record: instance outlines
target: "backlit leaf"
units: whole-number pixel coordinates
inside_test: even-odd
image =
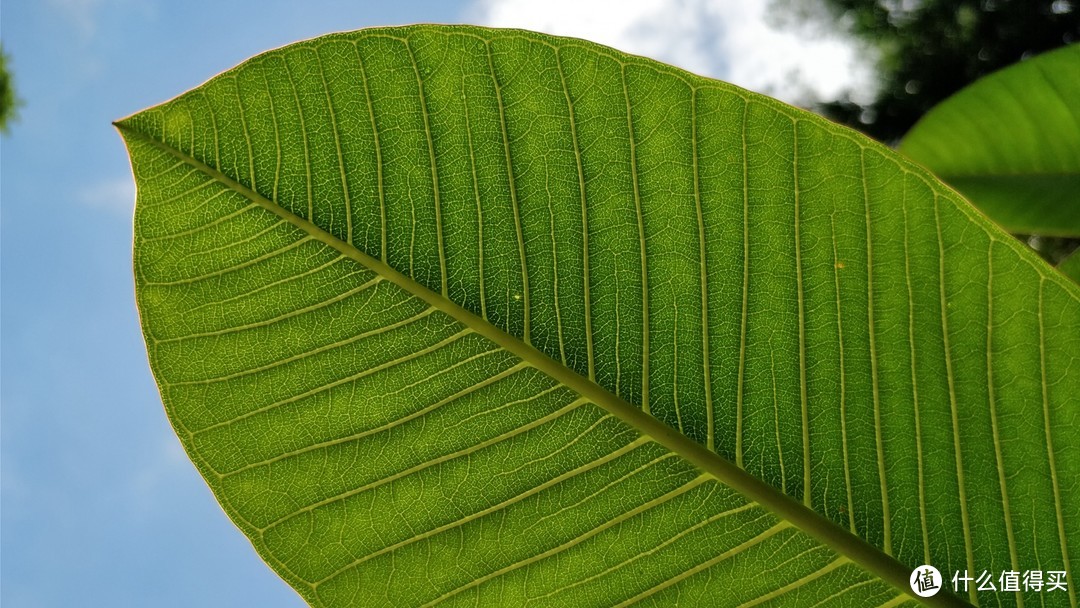
[[[166,410],[184,446],[223,506],[268,563],[313,605],[691,605],[892,606],[908,602],[910,568],[927,562],[942,571],[1076,570],[1079,535],[1080,290],[914,164],[859,135],[765,97],[583,41],[474,27],[412,26],[331,35],[268,52],[171,101],[119,122],[136,175],[135,272],[143,331]],[[1076,603],[1071,579],[1067,591],[1024,594],[960,593],[968,601],[1057,605]],[[941,593],[929,600],[943,605],[960,600]]]

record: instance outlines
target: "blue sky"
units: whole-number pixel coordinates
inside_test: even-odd
[[[590,38],[792,99],[809,94],[828,95],[851,83],[855,62],[851,50],[834,40],[788,53],[795,40],[791,35],[764,46],[751,42],[767,35],[759,9],[734,0],[624,0],[615,14],[577,0],[380,1],[236,2],[225,0],[5,0],[0,25],[0,37],[11,58],[18,95],[26,102],[0,149],[0,244],[2,379],[0,383],[1,604],[21,608],[87,606],[302,606],[303,602],[260,561],[246,539],[225,517],[182,451],[167,422],[147,364],[134,306],[130,250],[134,190],[124,147],[109,122],[172,97],[263,50],[332,31],[417,22],[468,22],[518,26]]]

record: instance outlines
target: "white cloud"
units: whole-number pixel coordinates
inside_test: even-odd
[[[646,56],[704,75],[720,79],[794,103],[833,99],[850,90],[856,100],[865,101],[872,97],[872,77],[870,67],[855,48],[842,39],[819,36],[814,39],[792,29],[775,29],[766,22],[766,2],[737,0],[626,0],[616,3],[563,0],[475,0],[470,10],[470,21],[496,27],[515,27],[587,39],[628,52]]]
[[[50,0],[49,3],[55,12],[68,21],[76,30],[83,40],[91,39],[96,33],[98,25],[98,15],[103,4],[103,0]]]
[[[114,13],[119,11],[136,12],[144,16],[153,14],[154,10],[153,2],[146,0],[47,0],[53,13],[66,21],[72,26],[79,37],[80,42],[86,43],[94,39],[98,32],[100,23],[103,18],[107,18],[106,13],[110,11]]]
[[[166,431],[156,440],[152,450],[144,451],[144,456],[128,479],[127,493],[123,496],[132,516],[144,520],[151,517],[153,513],[161,508],[161,501],[166,499],[168,489],[176,486],[180,478],[188,477],[193,473],[188,459],[180,443],[174,435]]]
[[[136,192],[134,183],[131,176],[104,179],[88,185],[84,187],[76,193],[77,201],[89,207],[130,217],[134,209]]]

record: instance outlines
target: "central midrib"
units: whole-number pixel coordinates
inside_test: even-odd
[[[903,592],[908,593],[910,568],[886,553],[699,444],[592,381],[553,359],[534,347],[500,329],[445,297],[270,200],[261,194],[199,160],[119,121],[113,125],[124,134],[147,143],[169,154],[304,231],[313,238],[329,246],[491,341],[613,415],[721,482],[794,525],[802,531]],[[932,606],[967,606],[965,602],[946,592],[921,601]]]

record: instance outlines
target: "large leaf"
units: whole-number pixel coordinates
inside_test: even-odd
[[[996,72],[963,89],[928,112],[904,138],[898,149],[929,169],[959,191],[1002,226],[1015,233],[1073,236],[1080,235],[1080,44],[1074,44]]]
[[[268,563],[314,605],[420,604],[563,605],[683,604],[896,605],[907,601],[909,568],[927,562],[943,571],[1076,570],[1080,534],[1078,433],[1080,290],[917,166],[861,136],[762,96],[582,41],[470,27],[414,26],[331,35],[268,52],[175,99],[117,123],[130,150],[139,192],[135,219],[137,296],[152,367],[179,438],[225,509]],[[962,595],[987,602],[1075,603],[1071,580],[1068,592]]]

